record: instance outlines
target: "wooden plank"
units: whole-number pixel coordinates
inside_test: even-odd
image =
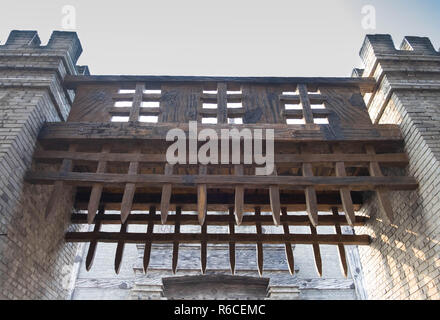
[[[201,227],[201,234],[202,238],[201,245],[201,270],[202,274],[206,274],[207,258],[207,243],[205,239],[206,238],[207,230],[207,225],[205,222]]]
[[[246,244],[254,244],[259,241],[263,243],[272,244],[284,244],[288,242],[292,244],[304,244],[308,245],[318,243],[325,245],[337,245],[341,243],[345,245],[370,245],[370,237],[367,235],[360,235],[310,234],[292,234],[288,235],[280,234],[263,234],[258,236],[255,234],[243,234],[235,233],[234,235],[228,234],[208,234],[206,236],[206,241],[215,244],[227,244],[231,242]],[[108,243],[112,243],[117,242],[122,239],[127,243],[145,243],[145,233],[131,233],[121,234],[118,232],[100,232],[96,234],[92,232],[68,232],[65,236],[66,242],[88,242],[97,239],[101,242]],[[166,243],[174,243],[174,250],[180,243],[189,243],[200,244],[202,239],[200,233],[184,233],[176,232],[171,234],[161,233],[153,234],[151,240],[155,243],[161,244]],[[177,266],[177,258],[172,258],[175,260],[174,266]],[[173,257],[175,257],[177,253],[173,253]]]
[[[98,242],[95,238],[94,240],[90,241],[88,252],[86,257],[86,261],[85,266],[87,271],[90,271],[91,267],[92,267],[95,255]],[[93,233],[98,234],[100,231],[102,225],[102,221],[103,220],[99,219],[95,222]],[[105,208],[103,204],[99,207],[98,218],[103,216],[105,212]]]
[[[294,263],[294,258],[292,246],[289,242],[285,243],[285,249],[286,257],[288,264],[290,274],[293,275],[295,274]],[[283,230],[285,235],[289,235],[290,233],[289,227],[288,223],[284,222],[283,225]],[[288,216],[286,208],[282,208],[282,214],[285,219]]]
[[[101,198],[102,191],[103,189],[103,185],[98,183],[97,183],[92,186],[92,189],[88,206],[88,222],[89,224],[93,223],[93,221],[96,215]],[[99,161],[96,173],[105,173],[106,171],[107,165],[107,161],[103,160]],[[104,145],[102,149],[102,153],[104,156],[109,153],[111,149],[110,145]]]
[[[297,165],[304,162],[320,164],[318,165],[322,166],[327,164],[332,167],[334,162],[343,162],[353,165],[357,164],[359,166],[364,165],[368,167],[370,162],[375,161],[382,165],[399,166],[406,166],[408,163],[408,156],[404,153],[393,153],[369,155],[370,154],[323,154],[316,153],[312,154],[275,154],[275,164]],[[136,154],[130,153],[121,155],[121,153],[113,153],[85,152],[54,151],[50,150],[39,150],[34,153],[33,160],[62,160],[66,158],[78,161],[82,160],[91,161],[107,161],[130,162],[136,161],[142,163],[167,163],[166,154]]]
[[[360,88],[362,93],[368,92],[372,92],[376,86],[376,82],[374,78],[328,77],[220,77],[198,76],[137,76],[115,75],[86,76],[82,75],[75,76],[71,75],[67,75],[64,80],[64,85],[69,89],[75,89],[79,86],[97,84],[123,84],[126,86],[141,82],[148,82],[152,88],[159,87],[163,83],[181,84],[188,83],[199,83],[216,85],[219,81],[234,84],[279,84],[294,85],[301,84],[317,86],[332,86],[355,87]]]
[[[235,186],[235,200],[234,204],[236,221],[237,225],[241,225],[243,217],[244,195],[244,187],[242,186]],[[243,165],[235,165],[234,168],[234,172],[235,176],[240,177],[244,176],[243,175]]]
[[[200,225],[204,225],[207,209],[207,188],[206,184],[202,184],[197,186],[198,211],[198,213],[199,221]],[[199,175],[203,176],[207,175],[207,166],[205,165],[200,165],[199,168]]]
[[[314,123],[312,110],[311,107],[310,101],[308,95],[308,90],[306,85],[304,84],[299,84],[298,86],[298,90],[300,98],[300,102],[302,107],[303,114],[303,118],[304,118],[306,124],[312,124]]]
[[[220,124],[224,124],[228,123],[228,118],[227,101],[228,97],[227,96],[227,87],[226,83],[218,83],[217,88],[217,123]]]
[[[343,244],[338,244],[338,250],[340,261],[341,268],[344,276],[346,279],[348,275],[348,268],[346,256],[345,249]],[[337,234],[341,235],[342,233],[341,228],[339,224],[335,224],[335,228],[336,234]],[[339,215],[337,207],[332,209],[333,216],[338,217]]]
[[[121,205],[121,220],[124,224],[126,220],[129,215],[130,215],[132,207],[133,199],[135,192],[136,188],[136,184],[128,182],[125,186],[123,197]],[[128,173],[128,175],[133,176],[135,176],[138,172],[139,167],[139,163],[137,162],[131,162],[129,166]],[[140,153],[140,149],[139,148],[136,152],[136,153]]]
[[[52,172],[31,172],[26,173],[25,178],[26,182],[36,184],[51,184],[58,180],[74,185],[81,186],[90,186],[96,183],[112,184],[116,185],[133,184],[144,187],[151,186],[152,183],[159,185],[168,184],[178,184],[182,188],[193,188],[199,184],[206,184],[208,188],[213,188],[221,186],[223,188],[235,188],[239,186],[246,188],[268,188],[272,185],[277,184],[284,189],[289,190],[300,190],[309,187],[313,187],[317,190],[338,190],[342,187],[347,187],[353,191],[365,191],[376,190],[377,187],[387,188],[391,190],[415,190],[418,186],[417,181],[411,177],[396,176],[390,177],[386,176],[380,177],[358,176],[360,177],[347,177],[285,176],[272,177],[270,176],[240,176],[218,175],[208,175],[204,176],[196,175],[173,175],[169,176],[150,174],[105,174],[70,172],[65,174],[61,174]]]
[[[385,221],[389,224],[393,223],[394,212],[390,200],[389,190],[385,188],[380,188],[380,187],[376,189],[376,193],[378,200],[380,210]],[[377,161],[371,161],[369,168],[370,176],[377,177],[383,177],[382,171]],[[366,150],[368,155],[372,156],[376,155],[375,147],[371,145],[367,145]]]
[[[46,208],[45,214],[45,218],[48,219],[55,215],[60,201],[63,197],[65,192],[64,181],[58,180],[60,181],[55,181],[53,189]],[[73,161],[70,159],[63,159],[59,172],[60,175],[63,175],[67,173],[72,171],[73,167]],[[71,144],[68,149],[69,153],[75,152],[78,146],[77,144]]]
[[[162,224],[165,224],[167,220],[169,209],[170,202],[172,191],[172,184],[164,184],[162,187],[161,200],[160,204],[161,218]],[[172,175],[173,173],[173,165],[171,165],[167,163],[165,166],[164,174],[168,176]]]
[[[229,243],[229,257],[231,273],[233,276],[235,273],[235,258],[236,260],[235,253],[235,242],[231,241]],[[232,237],[235,233],[235,227],[234,218],[235,220],[234,213],[234,208],[230,207],[232,208],[229,208],[229,217],[231,218],[229,224],[229,233]]]
[[[343,127],[338,131],[332,131],[328,125],[308,124],[309,125],[263,124],[231,125],[227,124],[218,124],[214,126],[203,124],[198,124],[197,128],[198,132],[205,129],[213,129],[220,137],[222,128],[231,130],[235,128],[240,130],[245,127],[252,130],[257,129],[274,129],[275,142],[280,142],[284,141],[293,142],[315,142],[336,141],[361,142],[402,141],[402,137],[400,129],[397,125],[376,125],[349,127]],[[129,123],[112,123],[68,122],[66,123],[49,123],[45,124],[40,132],[39,139],[42,141],[85,140],[89,141],[94,140],[107,140],[111,139],[122,140],[158,140],[165,141],[167,132],[175,128],[183,130],[187,136],[189,131],[188,122],[174,123],[140,123],[135,126]]]
[[[227,226],[235,225],[235,215],[208,215],[204,222],[208,225]],[[157,215],[150,216],[149,214],[137,214],[135,215],[130,215],[127,220],[131,224],[147,225],[151,223],[160,224],[162,219]],[[310,221],[307,215],[289,215],[281,217],[281,223],[290,226],[309,226]],[[242,226],[255,226],[256,222],[258,222],[262,225],[267,226],[273,225],[273,218],[270,216],[259,216],[258,218],[252,215],[247,215],[243,217]],[[319,225],[322,226],[346,225],[348,224],[344,216],[335,217],[327,215],[320,216]],[[120,224],[120,214],[107,214],[102,217],[97,216],[94,221],[99,221],[103,224]],[[198,215],[192,215],[186,214],[181,216],[180,221],[180,225],[198,225]],[[71,217],[71,222],[75,224],[83,224],[87,223],[87,214],[74,213]],[[355,226],[364,226],[368,220],[368,218],[364,216],[357,216]],[[167,220],[166,225],[174,225],[176,221],[176,215],[171,215]],[[229,207],[229,211],[234,211],[233,207]]]
[[[121,237],[118,242],[116,250],[115,261],[115,270],[116,274],[119,274],[120,268],[124,250],[125,244],[123,237],[124,234],[126,234],[128,224],[126,222],[121,225],[120,233]]]
[[[179,242],[178,238],[183,235],[181,234],[180,233],[180,227],[181,209],[177,207],[176,214],[176,220],[174,228],[174,235],[171,237],[173,245],[172,260],[172,270],[173,274],[176,274],[178,262]]]
[[[137,83],[136,86],[133,102],[129,117],[129,121],[132,122],[139,122],[141,103],[142,105],[143,92],[145,88],[145,84],[141,83]]]
[[[344,187],[340,189],[340,194],[345,214],[347,220],[350,226],[353,226],[353,224],[355,220],[355,214],[352,200],[350,190],[346,187]],[[339,177],[347,177],[346,173],[345,166],[343,162],[337,162],[335,165],[336,176]]]
[[[317,202],[316,191],[314,187],[312,186],[307,186],[305,189],[305,193],[307,209],[307,212],[309,216],[310,222],[311,222],[313,226],[317,226],[319,222],[318,219],[318,213]],[[303,163],[303,167],[302,169],[303,173],[303,177],[308,178],[312,177],[313,175],[312,165],[309,163]]]
[[[322,263],[321,254],[320,250],[319,243],[323,243],[321,241],[317,241],[313,243],[312,244],[314,254],[315,262],[316,269],[319,276],[320,277],[322,277]],[[312,225],[310,225],[311,234],[314,238],[315,237],[317,236],[317,232],[316,228]]]
[[[280,215],[281,211],[280,204],[280,190],[278,185],[274,185],[276,186],[270,186],[269,189],[269,194],[272,213],[273,219],[276,226],[280,225]],[[274,169],[273,176],[277,176],[276,166]]]
[[[154,231],[154,218],[156,215],[156,208],[154,207],[150,207],[149,214],[152,219],[148,222],[147,232],[146,237],[144,250],[143,259],[143,268],[145,275],[147,272],[151,255],[152,244],[151,237]],[[126,223],[130,223],[129,219]]]
[[[263,252],[263,244],[260,240],[260,238],[263,233],[261,224],[257,222],[256,225],[256,232],[257,242],[256,246],[257,258],[257,264],[258,270],[260,277],[263,275],[263,265],[264,261]],[[260,208],[255,208],[255,215],[256,217],[261,216],[261,212]]]

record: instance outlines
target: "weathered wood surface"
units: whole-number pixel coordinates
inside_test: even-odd
[[[239,176],[217,175],[172,175],[168,176],[164,175],[146,174],[104,174],[90,173],[70,172],[62,174],[54,172],[28,172],[25,177],[26,182],[37,184],[52,184],[59,181],[79,186],[90,186],[96,183],[111,184],[120,185],[124,184],[142,186],[148,186],[153,183],[158,185],[169,184],[178,184],[183,188],[193,188],[200,184],[206,184],[208,188],[211,187],[234,188],[238,185],[247,188],[264,188],[268,189],[270,186],[277,185],[287,190],[295,190],[313,187],[317,190],[336,190],[342,188],[348,188],[355,191],[366,191],[375,190],[379,187],[391,190],[415,190],[418,186],[417,182],[414,177],[394,176],[370,177],[360,176],[340,177],[324,176],[326,177],[306,176],[280,176],[276,177],[270,176]],[[129,204],[123,201],[124,208],[131,209],[131,200]],[[131,195],[135,194],[131,190],[126,199],[132,199]]]
[[[274,124],[270,125],[258,124],[236,125],[219,124],[215,126],[211,125],[197,124],[198,132],[207,128],[215,130],[220,138],[222,129],[236,129],[248,128],[252,130],[257,129],[274,129],[275,142],[280,141],[296,142],[329,141],[357,141],[361,142],[390,141],[402,141],[402,136],[398,125],[380,125],[362,126],[344,127],[337,130],[332,130],[329,125],[316,125],[318,124],[298,125]],[[65,123],[49,123],[45,124],[40,133],[39,138],[41,140],[106,140],[112,139],[119,140],[160,140],[164,141],[169,130],[177,128],[182,129],[188,138],[189,127],[187,123],[181,123],[177,124],[165,123],[134,124],[126,123],[98,123],[76,122],[69,122]]]
[[[281,84],[294,86],[298,84],[303,84],[318,87],[328,86],[332,87],[337,86],[341,86],[356,87],[361,89],[362,93],[371,92],[375,89],[376,82],[374,78],[354,78],[308,77],[220,77],[198,76],[137,76],[115,75],[89,76],[73,76],[67,75],[64,80],[64,85],[70,89],[76,89],[78,86],[104,84],[113,84],[117,83],[122,84],[126,87],[141,82],[149,83],[150,87],[154,88],[159,87],[163,83],[177,84],[194,83],[202,83],[208,85],[214,86],[219,82],[231,84]]]

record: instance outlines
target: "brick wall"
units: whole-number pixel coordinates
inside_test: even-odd
[[[65,32],[54,32],[47,46],[41,46],[38,34],[34,31],[12,31],[5,45],[0,46],[0,239],[0,299],[65,299],[69,293],[69,280],[76,249],[76,244],[65,244],[63,240],[64,233],[69,224],[69,216],[73,202],[73,193],[71,189],[67,189],[55,216],[47,221],[44,217],[45,209],[51,193],[51,186],[34,186],[23,182],[24,173],[30,168],[38,134],[45,121],[63,121],[68,115],[73,94],[65,92],[62,88],[61,82],[66,74],[77,74],[75,63],[82,51],[80,43],[75,33]]]
[[[361,56],[365,64],[364,77],[374,76],[378,82],[378,87],[375,93],[365,96],[372,119],[377,123],[389,123],[400,124],[405,142],[405,149],[411,160],[406,172],[418,179],[419,189],[413,192],[395,192],[391,193],[395,219],[391,225],[384,223],[378,210],[376,197],[372,194],[365,195],[366,203],[362,209],[362,213],[372,217],[371,222],[356,231],[369,234],[373,240],[371,246],[359,248],[368,295],[369,299],[440,299],[440,251],[439,246],[440,236],[440,165],[439,161],[440,149],[440,54],[436,52],[428,38],[406,37],[398,51],[395,47],[391,37],[386,35],[367,36],[361,51]]]

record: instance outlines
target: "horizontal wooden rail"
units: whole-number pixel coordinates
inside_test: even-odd
[[[213,244],[227,244],[231,242],[246,244],[253,244],[260,241],[266,244],[283,244],[287,243],[296,244],[309,244],[336,245],[340,244],[349,245],[370,245],[370,237],[367,235],[341,235],[333,234],[329,235],[317,234],[244,234],[237,233],[233,234],[204,234],[206,235],[191,233],[175,233],[171,235],[166,233],[157,233],[150,235],[143,233],[129,233],[107,232],[68,232],[65,236],[66,242],[88,242],[96,240],[100,242],[112,243],[116,243],[122,240],[126,243],[145,243],[147,238],[154,243],[158,244],[162,243],[199,243],[203,240]]]
[[[148,224],[153,221],[156,224],[161,224],[161,215],[141,214],[131,214],[127,219],[127,223],[132,224]],[[259,216],[244,216],[241,225],[244,226],[254,226],[256,222],[257,222],[263,225],[273,226],[273,219],[271,215],[261,215]],[[281,216],[281,223],[291,226],[309,226],[310,222],[308,216],[289,215]],[[183,214],[178,218],[174,215],[169,215],[165,223],[167,225],[174,225],[177,220],[177,218],[182,225],[199,225],[199,223],[197,215],[187,215]],[[206,225],[228,226],[231,222],[235,222],[235,218],[230,215],[206,215]],[[324,226],[347,225],[347,222],[344,216],[340,216],[336,217],[327,215],[321,215],[319,218],[319,226]],[[100,216],[96,216],[95,221],[98,221],[102,224],[119,224],[121,223],[119,214],[107,214]],[[75,224],[87,224],[87,214],[77,214],[72,214],[71,221]],[[368,218],[363,216],[357,216],[354,225],[357,226],[363,226],[368,220]]]
[[[238,185],[248,188],[269,188],[270,186],[277,185],[286,189],[290,189],[297,190],[312,186],[318,190],[322,189],[329,190],[336,190],[342,187],[346,187],[354,191],[372,191],[379,187],[391,190],[415,190],[418,186],[417,181],[411,177],[395,176],[391,177],[385,176],[380,177],[358,176],[337,177],[329,176],[323,177],[313,176],[309,177],[299,176],[249,176],[207,175],[168,175],[146,174],[108,174],[69,172],[60,174],[55,172],[28,172],[25,177],[25,181],[36,184],[52,184],[57,181],[62,181],[74,185],[89,186],[94,183],[113,184],[122,185],[128,183],[136,184],[138,186],[151,186],[152,183],[157,185],[170,184],[179,185],[182,187],[194,187],[198,184],[205,184],[210,187],[234,188]]]
[[[299,125],[275,124],[271,125],[257,124],[236,125],[220,124],[213,125],[199,124],[197,127],[199,132],[204,129],[214,129],[220,138],[222,129],[240,129],[247,128],[252,130],[257,129],[274,129],[275,142],[314,142],[318,141],[323,142],[381,142],[402,141],[402,137],[400,129],[398,125],[376,125],[366,126],[359,125],[355,127],[344,127],[337,130],[331,129],[329,125],[319,125],[315,124]],[[178,128],[183,130],[188,137],[189,127],[187,123],[183,124],[161,123],[138,124],[109,122],[103,123],[79,122],[67,122],[65,123],[47,123],[42,129],[39,136],[40,141],[63,140],[107,140],[111,139],[122,140],[166,140],[166,136],[169,130]]]

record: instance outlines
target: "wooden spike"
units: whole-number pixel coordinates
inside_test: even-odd
[[[345,277],[347,278],[348,274],[348,267],[346,257],[345,248],[343,244],[338,244],[338,249],[340,261],[341,268],[344,276]],[[337,234],[341,235],[342,233],[340,225],[337,222],[335,225],[336,234]],[[332,208],[333,216],[337,217],[339,216],[338,209],[336,208]]]
[[[393,223],[394,214],[392,206],[390,201],[389,192],[387,189],[379,188],[376,191],[377,196],[380,210],[383,218],[389,224]],[[375,177],[382,177],[383,175],[382,171],[378,162],[376,161],[371,161],[369,167],[370,176]],[[366,150],[368,155],[376,155],[375,147],[371,145],[367,145]]]
[[[345,187],[340,189],[340,195],[342,202],[347,221],[350,226],[354,226],[356,218],[355,215],[352,199],[350,191],[348,188]],[[335,166],[336,176],[339,177],[345,177],[347,176],[344,162],[337,162]]]
[[[88,224],[92,224],[97,212],[98,208],[101,198],[103,187],[103,185],[99,183],[93,185],[88,205]],[[103,160],[98,162],[97,173],[105,173],[106,171],[107,165],[107,161]],[[111,149],[109,145],[104,145],[102,151],[102,153],[106,154],[110,153]]]
[[[229,242],[229,257],[231,270],[231,274],[234,275],[235,273],[235,242],[231,242],[233,241]],[[235,233],[235,226],[233,222],[230,222],[229,225],[229,231],[230,235],[234,235]],[[234,216],[234,208],[230,208],[229,210],[229,214],[230,216]]]
[[[89,271],[90,270],[93,264],[94,259],[98,242],[97,240],[91,240],[90,243],[88,251],[86,258],[86,264],[85,262],[86,270]],[[97,234],[99,233],[101,228],[102,222],[99,218],[95,223],[93,233]],[[103,203],[99,208],[98,217],[100,217],[104,215],[105,209]]]
[[[288,263],[289,271],[292,276],[295,272],[294,267],[294,257],[291,243],[287,242],[285,244],[285,248],[286,258]],[[287,223],[283,223],[283,228],[285,236],[290,234],[289,226]],[[283,207],[282,211],[283,217],[287,217],[287,209]]]
[[[306,187],[305,190],[305,194],[307,211],[310,221],[314,227],[318,225],[318,212],[317,199],[316,192],[314,187]],[[312,165],[309,163],[303,163],[302,169],[303,171],[303,176],[306,177],[312,177],[313,175]]]
[[[281,225],[280,224],[280,214],[281,210],[280,205],[280,190],[279,186],[270,186],[269,190],[270,202],[274,224],[277,226]],[[277,170],[275,166],[273,173],[274,176],[277,176]]]
[[[201,245],[201,270],[202,274],[205,274],[206,272],[207,260],[207,242],[204,240],[202,240]],[[201,229],[202,239],[206,236],[207,232],[207,225],[206,223],[202,225]]]
[[[133,200],[136,188],[136,185],[133,183],[126,183],[125,188],[121,205],[121,219],[122,223],[125,223],[127,219],[131,212]],[[139,166],[139,162],[130,162],[128,173],[130,175],[136,175],[138,172]],[[140,149],[136,151],[136,153],[140,153]]]
[[[204,224],[207,210],[207,188],[206,184],[202,184],[204,185],[198,185],[197,188],[198,208],[198,212],[199,224],[202,225]],[[199,175],[206,175],[207,173],[207,167],[206,165],[202,165],[200,166],[199,167]]]
[[[53,216],[54,216],[58,207],[57,205],[63,197],[65,192],[64,187],[64,181],[56,181],[55,183],[45,211],[45,218],[48,219]],[[64,159],[59,170],[60,174],[64,174],[72,171],[73,167],[73,161],[70,159]],[[77,144],[71,144],[68,150],[70,153],[74,153],[77,149]]]
[[[314,254],[315,262],[316,269],[319,276],[320,277],[322,277],[322,262],[320,249],[319,244],[320,243],[316,242],[312,244]],[[315,227],[312,225],[310,225],[311,233],[313,235],[317,235],[317,231]]]
[[[144,273],[147,273],[148,268],[150,260],[152,244],[151,237],[153,233],[154,229],[154,221],[153,219],[149,221],[147,229],[147,238],[145,242],[144,252],[143,259],[143,267]],[[154,217],[156,214],[156,208],[154,207],[150,207],[150,211],[149,212],[150,216]]]
[[[259,275],[262,276],[263,274],[263,261],[264,263],[263,254],[263,245],[261,241],[257,241],[257,263]],[[257,221],[256,226],[257,237],[263,233],[261,223],[258,223]],[[261,215],[261,213],[260,208],[255,208],[255,214],[257,217]]]
[[[119,240],[117,246],[115,258],[115,270],[116,274],[119,274],[120,268],[124,250],[125,244],[124,240]],[[121,226],[120,233],[122,235],[126,233],[128,224],[127,223],[123,223]]]
[[[242,222],[243,217],[244,201],[244,187],[242,186],[236,186],[235,189],[235,216],[237,224],[239,226]],[[243,165],[235,165],[234,168],[234,174],[237,176],[242,176],[243,174]]]
[[[161,220],[162,224],[165,224],[167,220],[168,215],[171,196],[172,190],[172,185],[170,184],[166,184],[162,186],[161,203]],[[167,175],[172,175],[173,173],[173,165],[171,165],[167,163],[165,166],[165,170],[164,174]]]
[[[173,274],[176,274],[178,262],[178,256],[179,246],[179,242],[174,240],[173,245],[172,264],[172,268]],[[177,208],[176,209],[176,221],[174,230],[174,234],[179,234],[180,232],[180,226],[181,208],[179,207]]]

